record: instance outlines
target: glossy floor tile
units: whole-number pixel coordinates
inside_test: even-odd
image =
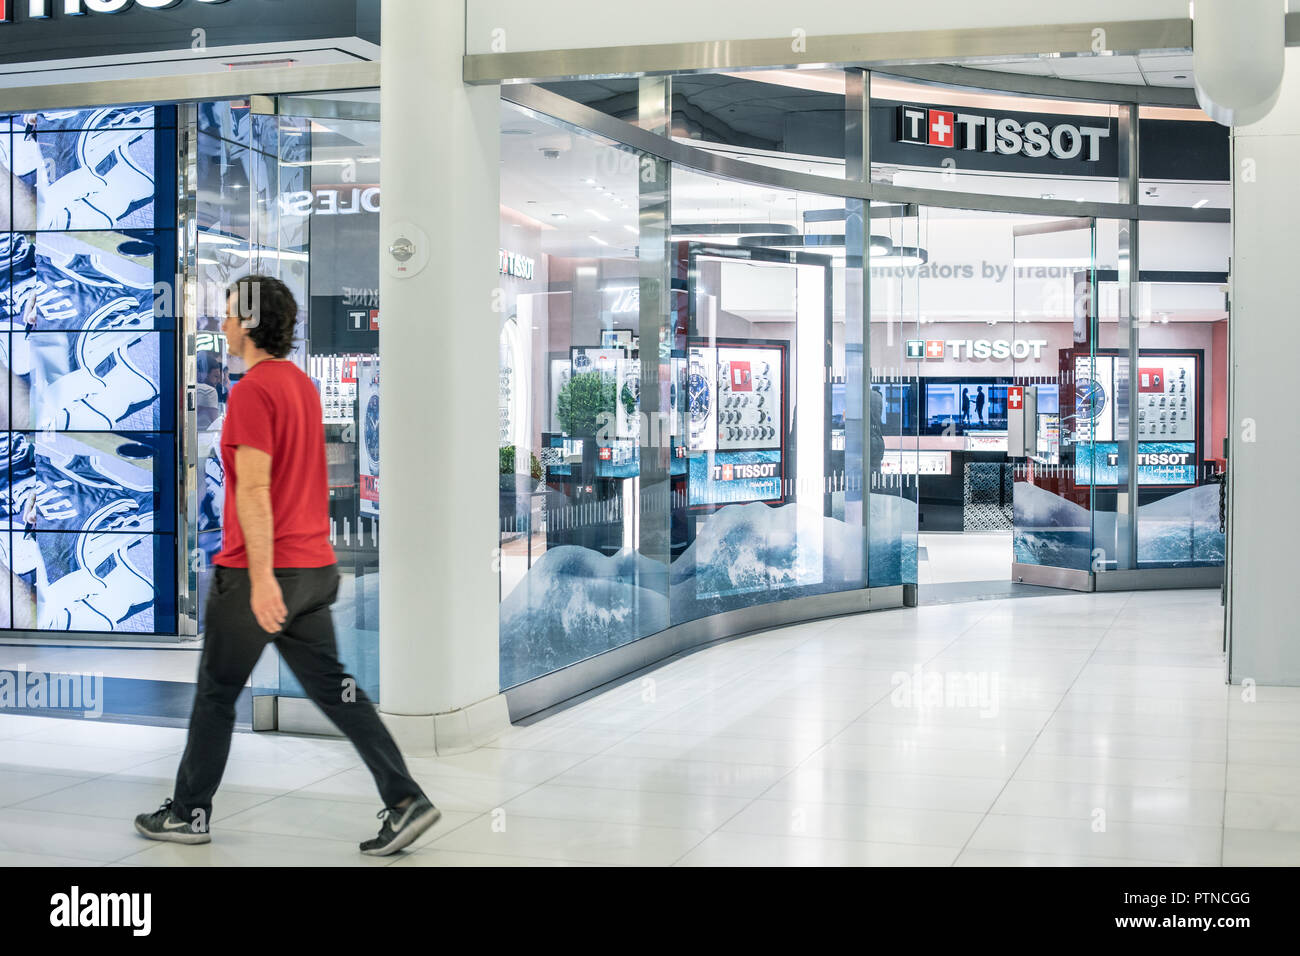
[[[0,865],[217,866],[1195,866],[1300,865],[1300,688],[1225,686],[1218,591],[1011,597],[877,612],[776,629],[686,654],[634,679],[514,727],[487,746],[466,754],[407,757],[411,773],[445,814],[440,823],[397,858],[363,858],[356,844],[375,833],[380,802],[369,772],[345,740],[239,733],[214,806],[212,844],[196,848],[150,843],[132,832],[131,817],[156,807],[170,791],[187,733],[176,728],[0,713]],[[12,654],[73,668],[79,661],[130,677],[127,651],[25,648]],[[933,552],[930,572],[960,577],[978,570],[971,557]],[[189,651],[161,651],[140,656],[151,674],[179,672]]]

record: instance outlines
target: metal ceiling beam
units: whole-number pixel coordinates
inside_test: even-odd
[[[0,112],[30,112],[43,110],[84,108],[113,105],[177,103],[244,98],[251,94],[269,95],[378,88],[380,80],[379,62],[358,61],[339,64],[225,71],[176,76],[166,76],[46,85],[0,89]]]
[[[1155,19],[1032,26],[855,34],[811,37],[795,52],[788,36],[770,39],[674,43],[491,54],[466,55],[464,62],[464,81],[472,84],[546,81],[670,73],[718,72],[750,69],[853,66],[872,68],[910,64],[941,63],[961,59],[1051,54],[1062,56],[1096,55],[1096,45],[1102,37],[1108,55],[1126,55],[1158,50],[1191,50],[1191,19]]]

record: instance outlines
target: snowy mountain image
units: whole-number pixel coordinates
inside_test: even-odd
[[[1022,481],[1014,484],[1014,521],[1013,542],[1015,561],[1019,563],[1085,570],[1090,567],[1092,544],[1092,521],[1088,508],[1062,498],[1040,487]]]
[[[501,604],[501,686],[510,687],[686,621],[769,601],[864,587],[863,530],[794,502],[778,507],[752,503],[727,506],[698,519],[695,539],[668,568],[626,549],[610,557],[576,545],[548,549]],[[916,503],[896,496],[872,495],[872,585],[910,583],[916,580]]]

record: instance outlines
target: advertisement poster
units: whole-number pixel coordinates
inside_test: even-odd
[[[616,421],[616,436],[635,442],[639,442],[641,421],[640,414],[640,380],[641,364],[639,359],[618,359],[617,364]]]
[[[1138,481],[1141,486],[1179,486],[1196,484],[1196,446],[1194,442],[1141,442],[1138,448]],[[1117,485],[1119,481],[1118,444],[1113,442],[1099,442],[1092,446],[1082,445],[1075,446],[1076,484]]]
[[[718,349],[710,347],[693,347],[689,349],[686,379],[686,415],[688,430],[688,448],[692,451],[709,451],[717,448],[718,428],[715,394],[717,386],[718,360]]]
[[[1082,355],[1075,358],[1075,384],[1077,432],[1075,441],[1082,442],[1094,441],[1105,442],[1114,441],[1114,358],[1110,356],[1094,356]]]
[[[773,348],[749,347],[717,348],[718,367],[716,404],[717,432],[717,447],[721,450],[744,449],[779,449],[782,444],[782,350]]]
[[[1140,439],[1158,439],[1162,441],[1195,441],[1197,417],[1197,390],[1196,359],[1192,356],[1166,356],[1160,357],[1144,355],[1138,369],[1138,386],[1136,395],[1138,431]]]
[[[706,505],[719,505],[759,501],[776,501],[780,499],[782,475],[781,454],[779,450],[756,450],[736,452],[721,452],[711,455],[701,455],[691,458],[689,473],[689,498],[691,506]]]
[[[360,508],[360,514],[377,517],[379,513],[379,365],[377,357],[360,362],[357,367],[358,409],[358,453]]]

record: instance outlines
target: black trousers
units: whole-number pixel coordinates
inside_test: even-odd
[[[422,796],[422,790],[410,775],[399,750],[371,701],[339,662],[330,608],[337,596],[339,581],[337,565],[320,568],[275,569],[289,616],[281,632],[273,635],[263,630],[252,613],[250,576],[246,569],[217,567],[206,608],[205,638],[187,744],[177,776],[173,799],[174,810],[185,820],[211,823],[211,804],[227,763],[235,719],[235,704],[265,646],[272,641],[311,699],[355,746],[375,780],[385,806],[393,807],[410,797]]]

